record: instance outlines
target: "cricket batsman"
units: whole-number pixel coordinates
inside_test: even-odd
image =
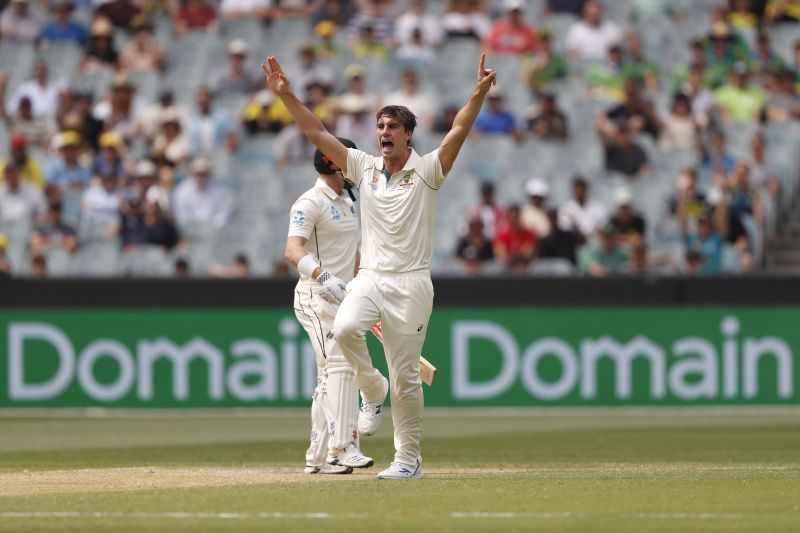
[[[355,382],[361,391],[362,403],[358,419],[358,430],[365,436],[374,434],[379,426],[386,395],[390,390],[396,454],[390,466],[377,475],[378,479],[401,480],[423,478],[421,445],[423,395],[420,376],[419,359],[432,309],[433,293],[430,272],[433,251],[435,211],[438,192],[444,183],[496,77],[494,70],[485,68],[485,57],[483,53],[478,64],[476,86],[465,104],[456,115],[453,126],[436,150],[421,156],[409,146],[416,124],[416,116],[403,106],[386,106],[376,113],[376,138],[380,155],[374,156],[342,144],[291,91],[289,82],[276,58],[271,57],[262,65],[269,87],[283,102],[306,137],[350,178],[359,191],[362,227],[361,268],[348,287],[333,324],[334,338],[355,371]],[[373,367],[366,345],[365,333],[378,321],[382,322],[384,350],[389,370],[389,381]]]
[[[348,474],[355,468],[366,468],[375,464],[372,459],[363,455],[360,450],[357,423],[359,410],[354,371],[343,355],[341,349],[331,333],[334,318],[345,291],[345,283],[351,280],[358,269],[359,225],[354,206],[354,197],[338,167],[317,149],[313,163],[319,175],[314,186],[303,194],[292,206],[285,256],[299,270],[300,278],[295,289],[294,306],[296,317],[308,334],[315,352],[317,367],[317,385],[313,394],[311,413],[312,427],[309,447],[306,453],[305,473]],[[352,141],[341,138],[336,141],[353,148],[357,147]]]

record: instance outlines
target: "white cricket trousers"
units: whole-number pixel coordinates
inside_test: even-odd
[[[358,414],[358,393],[354,378],[354,372],[331,333],[333,322],[338,306],[325,301],[319,295],[320,285],[314,281],[301,281],[296,285],[294,301],[295,315],[308,334],[315,352],[317,367],[317,385],[312,396],[310,445],[306,453],[306,464],[319,466],[325,463],[328,455],[333,455],[351,443],[358,445],[357,418]]]
[[[433,301],[433,289],[429,271],[396,274],[362,269],[348,285],[346,295],[335,318],[333,331],[336,340],[355,372],[355,381],[366,402],[381,402],[383,398],[383,385],[380,373],[373,366],[366,344],[366,332],[379,320],[382,324],[384,349],[389,371],[391,410],[394,427],[395,461],[413,465],[421,456],[421,442],[423,395],[419,370],[419,358],[426,334]]]

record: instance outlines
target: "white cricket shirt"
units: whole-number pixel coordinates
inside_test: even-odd
[[[445,179],[437,150],[420,157],[413,149],[403,169],[388,177],[385,173],[383,159],[351,148],[348,149],[347,174],[354,182],[360,193],[362,231],[361,268],[384,272],[403,273],[430,269],[433,250],[435,223],[435,210],[438,191]]]
[[[355,263],[359,240],[359,226],[353,202],[344,190],[341,195],[337,195],[322,179],[318,178],[314,187],[305,192],[291,207],[288,236],[299,236],[307,239],[306,248],[307,252],[317,258],[321,267],[345,282],[350,281],[354,276]],[[310,280],[310,278],[301,274],[301,280]]]

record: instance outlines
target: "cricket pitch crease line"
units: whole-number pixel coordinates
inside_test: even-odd
[[[0,513],[0,519],[157,519],[180,520],[234,520],[257,519],[286,519],[319,520],[363,518],[370,516],[369,513],[287,512],[264,512],[252,513],[230,512],[124,512],[86,511],[82,512],[72,511],[6,511]],[[581,512],[450,512],[450,518],[457,519],[517,519],[521,518],[558,519],[584,518],[591,515]],[[735,513],[681,512],[645,512],[615,514],[620,518],[660,520],[735,520],[747,518],[748,515]]]

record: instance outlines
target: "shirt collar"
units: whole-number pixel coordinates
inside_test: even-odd
[[[316,182],[315,187],[320,189],[329,199],[334,200],[338,199],[340,196],[332,189],[320,178],[318,177]]]
[[[407,171],[416,169],[422,160],[421,156],[412,148],[410,148],[410,155],[407,161],[401,171]],[[379,170],[384,170],[384,165],[385,165],[383,157],[379,157],[375,159],[377,159],[376,168]]]

